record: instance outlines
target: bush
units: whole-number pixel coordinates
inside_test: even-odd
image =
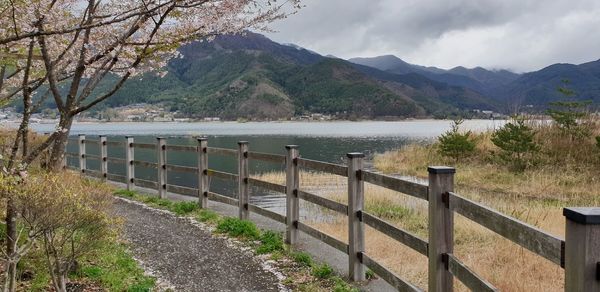
[[[453,120],[453,124],[451,129],[443,134],[438,138],[439,146],[439,152],[442,156],[449,157],[457,161],[461,158],[467,157],[473,153],[475,149],[476,144],[471,135],[471,130],[464,133],[460,133],[459,128],[463,121],[462,119]]]
[[[511,168],[518,171],[524,171],[532,162],[534,154],[540,150],[540,146],[534,141],[535,132],[528,126],[527,126],[522,118],[517,118],[515,121],[508,123],[494,133],[491,138],[492,143],[501,149],[500,158],[502,160],[506,163],[510,164]]]
[[[254,223],[250,221],[246,220],[242,220],[235,218],[231,217],[227,217],[217,224],[216,231],[219,233],[225,233],[231,236],[235,237],[251,239],[257,239],[260,233],[258,229]]]

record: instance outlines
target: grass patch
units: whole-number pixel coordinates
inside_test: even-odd
[[[282,237],[280,234],[272,231],[266,231],[261,234],[259,239],[260,243],[256,250],[258,254],[262,254],[271,253],[276,251],[280,251],[284,250],[284,245]]]
[[[198,203],[197,202],[193,202],[187,201],[189,202],[178,202],[174,203],[170,206],[171,211],[179,215],[183,215],[191,213],[199,209]]]
[[[81,278],[87,278],[100,284],[109,291],[151,291],[155,284],[155,279],[151,277],[144,275],[144,271],[139,267],[137,263],[131,256],[124,245],[115,243],[107,243],[93,256],[88,257],[82,261],[79,269],[74,276]]]
[[[292,252],[290,255],[294,261],[304,266],[309,267],[313,265],[313,261],[311,255],[305,252]]]
[[[198,209],[195,214],[195,218],[200,222],[217,224],[216,223],[219,221],[220,217],[217,213],[211,210],[205,209]]]
[[[231,217],[227,217],[222,220],[218,223],[216,228],[216,232],[220,233],[224,233],[229,235],[233,237],[247,239],[258,239],[260,234],[259,230],[256,225],[252,222],[247,220],[242,220],[235,218]]]
[[[318,278],[322,279],[326,279],[332,276],[333,272],[333,268],[326,263],[322,263],[324,264],[313,265],[312,268],[312,275]]]

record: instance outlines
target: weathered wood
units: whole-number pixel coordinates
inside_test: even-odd
[[[134,184],[135,173],[134,158],[134,148],[133,146],[134,142],[134,138],[132,137],[126,137],[126,144],[125,148],[126,156],[125,160],[126,160],[125,166],[126,168],[127,190],[133,190]]]
[[[100,167],[102,175],[102,179],[105,180],[107,179],[108,169],[108,153],[107,140],[106,136],[101,136],[99,137],[100,147]]]
[[[196,146],[180,145],[167,145],[167,150],[169,151],[188,152],[195,152],[197,151],[197,147]]]
[[[370,214],[362,211],[362,219],[364,223],[401,243],[428,257],[428,242],[404,230],[394,226],[389,223]]]
[[[107,145],[112,146],[126,146],[126,143],[117,141],[107,141]]]
[[[561,260],[562,256],[561,251],[562,240],[545,232],[538,228],[505,215],[494,210],[462,197],[450,192],[449,197],[450,208],[457,213],[479,224],[504,237],[529,250],[551,261],[556,264],[561,265]]]
[[[167,164],[166,167],[167,171],[170,172],[176,172],[187,173],[191,173],[195,174],[198,173],[198,168],[194,167],[184,166]]]
[[[286,223],[286,236],[285,241],[289,244],[296,244],[298,237],[298,232],[297,223],[299,220],[299,201],[298,197],[299,181],[299,169],[297,161],[299,154],[298,146],[294,145],[287,145],[286,148],[287,152],[285,166],[286,164],[286,218],[288,219]]]
[[[99,155],[87,154],[86,152],[85,156],[86,160],[90,160],[88,159],[95,160],[101,160],[101,156]],[[86,142],[86,145],[88,145],[90,144]]]
[[[211,200],[222,203],[234,206],[238,206],[238,200],[216,193],[213,192],[209,192],[208,195],[209,200]]]
[[[348,215],[348,206],[329,199],[318,196],[314,194],[299,190],[298,191],[298,196],[299,198],[312,203],[320,206],[340,213],[344,215]]]
[[[238,153],[239,152],[233,149],[219,148],[212,147],[208,147],[208,154],[218,155],[225,156],[229,156],[236,157]]]
[[[78,140],[79,158],[79,169],[81,173],[85,173],[86,169],[86,152],[85,135],[82,134],[78,136]]]
[[[211,169],[207,169],[209,170],[207,172],[208,176],[217,178],[225,180],[236,181],[238,180],[238,175],[226,172],[223,172]]]
[[[157,182],[153,181],[145,180],[137,178],[134,178],[134,184],[138,186],[143,188],[156,189],[158,188],[158,186]]]
[[[157,183],[158,197],[161,198],[165,198],[167,191],[167,159],[166,142],[166,138],[157,137],[157,142],[156,146],[157,152],[157,161],[158,165],[157,170],[158,168],[157,179],[158,179]]]
[[[368,171],[363,171],[363,177],[364,181],[370,183],[386,188],[425,200],[428,200],[428,187],[427,185],[409,181],[394,177],[380,174],[373,173]]]
[[[249,176],[248,163],[248,142],[244,141],[240,141],[238,144],[238,187],[239,219],[245,220],[249,220],[249,212],[248,208],[249,200],[249,187],[248,180]]]
[[[364,265],[359,258],[359,254],[365,251],[365,245],[364,234],[365,230],[364,223],[359,219],[359,215],[363,211],[364,205],[364,182],[362,179],[363,163],[364,153],[347,153],[348,196],[348,202],[349,252],[349,278],[353,281],[364,281],[366,269]]]
[[[566,208],[562,211],[566,218],[565,262],[565,291],[572,292],[595,291],[600,291],[600,208]]]
[[[144,143],[133,143],[133,147],[135,148],[144,149],[148,149],[152,150],[157,149],[157,145]]]
[[[133,165],[141,167],[150,168],[158,168],[158,164],[156,163],[144,161],[134,160],[133,163]]]
[[[361,253],[362,262],[370,269],[389,284],[399,291],[423,291],[419,287],[415,286],[404,280],[394,273],[366,255],[365,253]]]
[[[284,164],[286,160],[286,156],[266,153],[254,152],[248,152],[249,158],[250,159],[254,160],[258,160],[280,164]]]
[[[271,219],[281,223],[286,223],[286,216],[258,206],[257,205],[249,204],[249,209],[250,211],[260,215]]]
[[[323,162],[309,159],[299,158],[298,161],[299,166],[301,167],[323,172],[329,173],[337,175],[344,176],[344,177],[348,175],[348,167],[342,165],[330,163]]]
[[[111,163],[126,163],[127,160],[125,159],[113,157],[107,157],[107,161]]]
[[[454,219],[453,212],[449,209],[445,198],[447,193],[453,191],[455,168],[439,166],[428,167],[429,177],[428,199],[429,203],[429,221],[428,230],[429,234],[428,259],[429,264],[428,267],[429,276],[428,281],[428,292],[449,292],[453,291],[453,276],[445,267],[443,260],[443,255],[453,253],[453,223]]]
[[[207,208],[208,206],[209,179],[208,174],[208,142],[207,138],[198,138],[197,141],[198,144],[196,148],[197,153],[198,185],[198,192],[197,194],[200,208]]]
[[[251,186],[258,187],[268,190],[281,193],[285,193],[286,191],[286,186],[273,183],[253,178],[249,178],[249,183]]]
[[[194,196],[194,198],[197,194],[197,189],[176,185],[167,184],[167,191],[173,193],[186,196]]]
[[[107,176],[107,178],[108,180],[123,183],[127,183],[127,177],[125,176],[114,174],[109,173]]]
[[[494,286],[479,276],[460,261],[452,254],[447,254],[443,257],[447,262],[447,270],[472,291],[499,291]]]
[[[297,223],[299,230],[335,248],[340,251],[345,252],[343,253],[348,254],[348,244],[345,243],[337,239],[318,230],[301,222]]]

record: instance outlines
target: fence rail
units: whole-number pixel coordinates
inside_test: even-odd
[[[136,143],[131,136],[125,141],[107,141],[106,136],[97,140],[86,140],[83,134],[69,141],[78,143],[78,153],[66,153],[66,157],[78,159],[78,170],[87,175],[127,184],[128,190],[135,186],[157,189],[161,198],[167,192],[196,197],[204,209],[208,200],[236,206],[240,209],[240,218],[247,218],[250,211],[286,225],[286,243],[295,244],[298,231],[305,233],[348,255],[350,279],[363,280],[366,266],[399,291],[422,291],[420,287],[411,284],[366,254],[364,229],[368,226],[427,257],[429,262],[428,291],[453,291],[452,278],[456,278],[473,291],[496,291],[497,289],[458,259],[453,253],[454,213],[462,215],[501,236],[565,269],[565,291],[600,291],[600,259],[600,208],[566,208],[564,212],[567,219],[567,239],[563,240],[540,229],[458,195],[453,190],[454,169],[447,167],[429,167],[429,184],[424,184],[364,170],[361,153],[348,153],[347,165],[343,165],[301,158],[297,146],[292,145],[286,146],[287,155],[281,155],[249,151],[248,142],[240,142],[237,149],[208,147],[206,138],[198,139],[198,145],[167,145],[165,138],[159,138],[156,144]],[[427,201],[429,206],[429,238],[425,240],[363,210],[365,182]],[[348,216],[350,233],[347,242],[338,239],[300,221],[298,200],[303,200],[344,215]],[[328,173],[348,178],[348,204],[344,204],[301,190],[298,168],[312,171]],[[248,160],[257,160],[286,165],[286,184],[282,185],[250,177],[248,170]],[[249,185],[286,195],[286,214],[281,214],[249,203]],[[238,161],[238,174],[208,169],[208,155],[236,157]],[[210,191],[208,183],[210,177],[237,182],[237,199]],[[191,188],[167,183],[167,172],[190,173],[198,176],[198,188]],[[198,166],[187,166],[168,164],[166,159],[168,151],[186,152],[197,156]],[[156,169],[159,181],[146,180],[135,177],[135,166]],[[134,149],[156,150],[158,163],[134,159]],[[125,158],[109,157],[107,146],[125,147]],[[126,176],[119,175],[108,171],[108,162],[124,164]],[[100,156],[86,153],[86,144],[96,144],[100,146]],[[101,161],[101,171],[87,168],[87,159]]]

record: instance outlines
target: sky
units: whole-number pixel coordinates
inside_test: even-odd
[[[364,57],[393,54],[410,63],[448,69],[457,66],[473,67],[480,66],[490,69],[507,69],[517,72],[535,71],[554,63],[572,63],[577,64],[600,59],[600,0],[304,0],[305,7],[293,15],[272,24],[271,28],[276,31],[265,34],[270,38],[280,43],[292,43],[325,55],[330,54],[341,58]]]

